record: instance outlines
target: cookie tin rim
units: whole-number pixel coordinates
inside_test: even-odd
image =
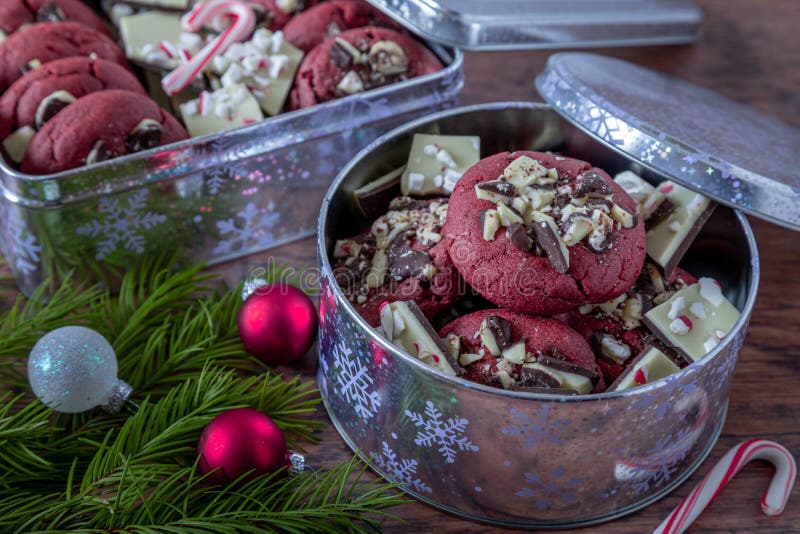
[[[429,40],[468,50],[554,49],[559,48],[657,45],[690,43],[695,42],[704,13],[690,0],[664,2],[656,0],[622,2],[609,0],[598,1],[506,0],[489,2],[480,0],[367,0],[373,5],[414,33]]]

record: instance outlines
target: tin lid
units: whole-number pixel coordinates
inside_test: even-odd
[[[711,91],[621,60],[588,53],[559,53],[550,57],[545,69],[536,79],[536,86],[543,98],[568,120],[608,146],[644,166],[721,203],[795,230],[800,230],[800,167],[797,163],[797,153],[800,148],[800,131]]]
[[[383,0],[368,0],[374,5],[420,36],[431,41],[470,50],[528,49],[569,47],[612,46],[688,43],[695,41],[703,13],[689,0]]]

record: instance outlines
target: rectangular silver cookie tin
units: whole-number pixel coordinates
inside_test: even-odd
[[[720,205],[681,262],[693,274],[713,277],[721,281],[728,299],[741,311],[741,317],[727,337],[707,356],[666,379],[625,392],[576,396],[542,395],[494,389],[442,374],[400,351],[364,322],[337,286],[328,260],[335,240],[355,234],[366,222],[352,209],[347,192],[404,163],[415,131],[481,136],[483,156],[506,150],[552,150],[592,162],[612,174],[632,166],[625,158],[578,130],[545,104],[521,103],[493,103],[439,112],[396,129],[371,143],[341,172],[324,199],[319,224],[318,251],[321,268],[319,359],[318,380],[330,418],[347,444],[366,459],[371,459],[373,470],[401,484],[404,491],[425,502],[466,518],[509,527],[562,528],[583,526],[624,516],[665,496],[694,472],[715,444],[726,417],[730,384],[756,296],[759,276],[759,260],[753,234],[743,214]],[[664,178],[635,168],[654,183]]]
[[[446,67],[438,72],[279,116],[235,130],[176,143],[94,165],[47,176],[33,176],[20,173],[0,159],[0,246],[22,292],[29,293],[47,278],[59,282],[69,271],[106,278],[114,269],[122,269],[138,256],[180,250],[194,261],[219,263],[260,251],[297,239],[314,235],[321,200],[334,177],[359,149],[386,131],[424,113],[452,106],[463,85],[462,55],[459,50],[428,43]]]

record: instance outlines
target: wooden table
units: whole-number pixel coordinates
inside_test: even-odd
[[[637,533],[651,531],[672,510],[728,448],[747,438],[765,438],[780,441],[794,453],[800,453],[800,402],[795,397],[800,381],[800,234],[751,218],[761,253],[762,279],[757,303],[734,378],[728,419],[716,448],[701,469],[670,496],[633,515],[602,526],[592,527],[591,532]],[[712,88],[800,128],[800,3],[796,0],[697,0],[707,15],[700,38],[696,45],[602,50],[598,52],[639,63]],[[800,489],[796,488],[787,510],[777,519],[761,515],[759,502],[772,471],[766,464],[755,463],[744,470],[696,523],[693,532],[779,532],[800,531]],[[467,53],[465,67],[467,82],[460,103],[469,104],[495,100],[539,100],[532,81],[547,60],[548,52]],[[431,507],[414,502],[393,511],[406,522],[385,521],[386,532],[491,532],[491,527],[461,520]],[[322,443],[306,450],[310,464],[328,465],[349,459],[352,454],[330,424],[322,434]],[[315,243],[309,239],[271,251],[272,255],[303,266],[315,263]],[[300,372],[312,380],[316,361],[311,353],[288,372]],[[265,255],[258,255],[257,262],[263,264]]]

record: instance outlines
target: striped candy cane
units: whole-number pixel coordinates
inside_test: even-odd
[[[746,441],[731,449],[712,469],[694,489],[659,526],[653,534],[682,534],[702,512],[716,497],[737,472],[753,459],[767,460],[775,466],[775,472],[761,503],[763,513],[770,516],[781,514],[785,506],[796,478],[796,466],[794,458],[784,447],[772,441],[754,439]]]
[[[207,23],[220,16],[228,16],[233,18],[232,24],[187,62],[181,65],[165,76],[162,80],[162,87],[168,95],[175,95],[196,79],[216,55],[224,53],[233,43],[245,40],[253,31],[255,24],[255,15],[252,9],[243,2],[236,0],[210,0],[198,4],[182,18],[182,26],[184,30],[192,32],[200,30]]]

